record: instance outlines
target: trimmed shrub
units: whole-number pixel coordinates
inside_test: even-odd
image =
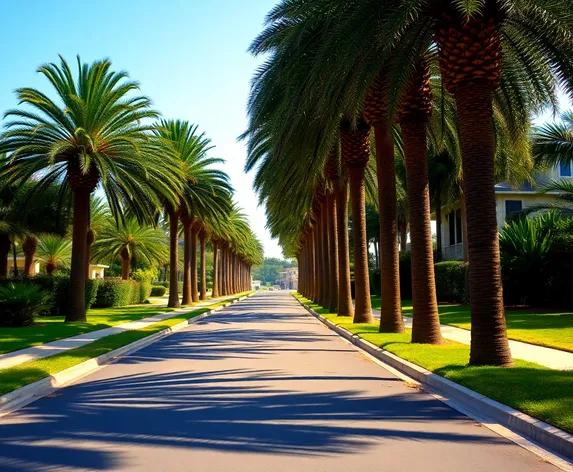
[[[141,284],[134,280],[122,280],[118,278],[106,278],[100,281],[94,306],[98,308],[118,307],[141,303]]]
[[[444,261],[435,264],[436,295],[439,302],[453,302],[462,303],[466,298],[465,294],[466,278],[466,273],[468,264],[462,261]]]
[[[154,286],[162,286],[168,289],[169,287],[169,282],[163,282],[157,281],[159,282],[154,282]]]
[[[70,276],[54,276],[52,292],[53,308],[50,314],[56,316],[66,316],[70,302]],[[93,304],[96,298],[99,279],[86,279],[85,296],[86,310],[88,310]]]
[[[0,326],[9,327],[21,327],[33,324],[35,316],[40,314],[49,310],[50,306],[50,297],[49,292],[43,290],[37,285],[29,283],[12,283],[0,288]]]
[[[150,296],[157,297],[159,297],[164,296],[167,290],[167,288],[163,286],[157,285],[156,285],[152,287]]]

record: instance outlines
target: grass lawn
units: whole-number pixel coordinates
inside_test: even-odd
[[[82,347],[70,350],[51,357],[28,362],[12,367],[0,370],[0,396],[16,389],[37,381],[85,361],[141,339],[184,321],[200,315],[212,309],[252,292],[246,292],[237,295],[233,298],[185,313],[176,316],[141,329],[129,331],[106,337]]]
[[[516,366],[512,368],[482,367],[468,367],[469,353],[469,346],[453,342],[440,346],[433,346],[417,344],[411,344],[411,331],[401,334],[388,334],[378,333],[378,324],[353,324],[349,318],[331,314],[325,309],[300,296],[295,295],[303,302],[333,322],[394,354],[491,398],[573,433],[573,371],[560,371],[549,369],[539,365],[515,359]]]
[[[506,308],[506,320],[509,338],[534,344],[573,352],[573,312],[549,312],[530,310]],[[438,305],[441,323],[470,330],[470,310],[468,305]],[[402,307],[404,316],[412,316],[412,308],[411,301],[402,301]],[[372,307],[380,310],[380,297],[372,296]]]

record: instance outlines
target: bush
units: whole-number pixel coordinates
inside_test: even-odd
[[[43,290],[37,285],[29,283],[12,283],[0,288],[0,326],[9,327],[19,327],[31,325],[34,321],[34,317],[50,309],[50,297],[49,292]]]
[[[400,252],[399,257],[400,291],[401,300],[411,300],[412,296],[411,266],[411,261],[410,252]],[[381,278],[380,271],[377,270],[373,272],[370,281],[371,293],[381,297]]]
[[[144,301],[141,297],[142,293],[141,283],[134,280],[122,280],[118,278],[106,278],[100,281],[94,306],[98,308],[118,307],[141,303]]]
[[[462,261],[444,261],[435,264],[436,295],[439,302],[455,302],[460,303],[466,300],[465,288],[466,284],[466,272],[469,265]]]
[[[143,303],[151,295],[152,287],[152,280],[156,279],[158,274],[157,269],[151,268],[152,269],[143,270],[139,269],[134,272],[132,276],[134,280],[140,283],[140,291],[138,299],[139,300],[133,303]]]
[[[157,286],[162,286],[166,288],[167,290],[169,287],[169,282],[155,282],[154,285]]]
[[[156,285],[152,287],[151,292],[151,296],[155,297],[159,297],[164,296],[167,290],[167,288],[163,286],[157,285]]]

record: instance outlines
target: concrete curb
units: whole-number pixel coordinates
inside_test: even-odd
[[[83,362],[45,378],[8,393],[0,397],[0,417],[10,414],[40,398],[50,394],[59,388],[63,387],[91,373],[121,357],[132,353],[158,341],[203,319],[212,313],[217,312],[230,305],[246,299],[258,293],[258,291],[253,293],[225,303],[204,313],[129,344],[122,346],[114,350]],[[191,308],[175,312],[179,314],[192,311]]]
[[[338,334],[374,357],[421,383],[432,391],[461,404],[469,412],[478,417],[490,419],[562,455],[573,460],[573,435],[553,426],[451,381],[399,357],[381,348],[335,324],[307,306],[295,297],[300,304],[312,315]]]

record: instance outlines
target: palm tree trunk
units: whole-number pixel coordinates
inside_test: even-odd
[[[396,184],[394,154],[394,144],[390,127],[385,119],[380,119],[374,124],[379,200],[380,230],[381,300],[380,332],[400,333],[404,331],[404,326],[401,307],[399,270],[399,257],[397,235],[396,200]]]
[[[354,260],[355,300],[355,311],[353,323],[372,323],[373,319],[370,294],[368,263],[368,254],[366,230],[365,193],[365,167],[348,168],[353,219],[352,222],[352,232],[353,238]]]
[[[66,316],[65,322],[84,322],[86,318],[85,289],[86,279],[86,254],[88,223],[90,203],[90,194],[89,190],[79,189],[73,192],[73,223],[72,246],[72,254],[70,278],[70,304]]]
[[[494,169],[495,145],[493,123],[492,92],[489,85],[468,84],[459,85],[455,92],[462,154],[463,182],[467,213],[469,262],[470,266],[471,332],[470,365],[485,365],[508,366],[513,364],[507,338],[503,301],[496,213]]]
[[[24,277],[30,277],[34,275],[34,258],[37,248],[38,244],[38,240],[36,236],[32,235],[27,235],[23,241],[22,248],[25,256]]]
[[[198,230],[195,224],[191,228],[191,236],[190,243],[191,257],[190,261],[191,267],[191,290],[192,300],[194,303],[199,301],[198,287],[197,266],[197,238]]]
[[[205,238],[206,236],[204,231],[201,231],[199,235],[200,245],[200,270],[201,274],[200,283],[200,300],[207,300],[207,295],[206,272],[206,251]]]
[[[168,208],[169,226],[170,263],[169,264],[170,269],[169,278],[169,290],[168,307],[178,308],[181,306],[178,294],[178,226],[179,221],[178,212],[171,208]]]
[[[352,303],[351,288],[351,282],[348,225],[348,185],[347,180],[340,180],[336,188],[337,220],[338,251],[339,265],[339,282],[338,305],[338,316],[354,316],[354,308]]]
[[[439,262],[442,260],[442,226],[441,199],[441,189],[438,183],[434,192],[435,194],[435,204],[436,226],[436,261]]]
[[[221,260],[220,262],[221,276],[220,278],[221,288],[220,292],[222,296],[228,296],[227,287],[227,249],[225,245],[221,245]]]
[[[332,193],[327,196],[328,215],[329,249],[330,288],[330,297],[329,312],[334,313],[338,311],[339,274],[338,247],[336,197],[336,193]]]
[[[130,259],[128,250],[125,248],[121,251],[122,267],[122,280],[129,280],[130,264],[131,260]]]
[[[319,214],[317,218],[315,229],[315,259],[316,269],[315,292],[315,296],[313,300],[314,301],[319,304],[322,297],[322,287],[323,269],[322,265],[321,236],[321,215]]]
[[[317,276],[315,248],[315,234],[316,226],[314,226],[311,231],[309,238],[309,292],[308,297],[311,301],[316,299],[316,280]]]
[[[8,259],[10,251],[11,245],[10,236],[6,233],[0,233],[0,277],[7,277],[8,273]]]
[[[91,247],[95,239],[95,235],[93,229],[89,228],[87,233],[86,242],[86,262],[85,266],[86,274],[86,280],[91,278],[90,268],[91,258]]]
[[[191,289],[192,285],[191,268],[191,233],[192,219],[187,216],[182,217],[184,244],[184,255],[183,278],[182,298],[181,305],[189,305],[193,302]]]
[[[328,308],[330,304],[330,276],[331,278],[329,260],[329,242],[328,219],[328,209],[326,199],[322,202],[321,219],[321,239],[322,261],[323,274],[322,283],[322,299],[320,303],[324,308]]]
[[[427,160],[426,153],[426,122],[421,120],[403,120],[401,124],[406,165],[406,182],[410,228],[413,314],[412,337],[412,343],[442,344],[443,340],[441,335],[437,303],[435,284],[431,226],[430,221],[430,203]]]
[[[218,274],[219,254],[217,244],[214,240],[213,242],[213,275],[212,298],[216,298],[219,297],[219,286],[218,288],[219,282]]]

